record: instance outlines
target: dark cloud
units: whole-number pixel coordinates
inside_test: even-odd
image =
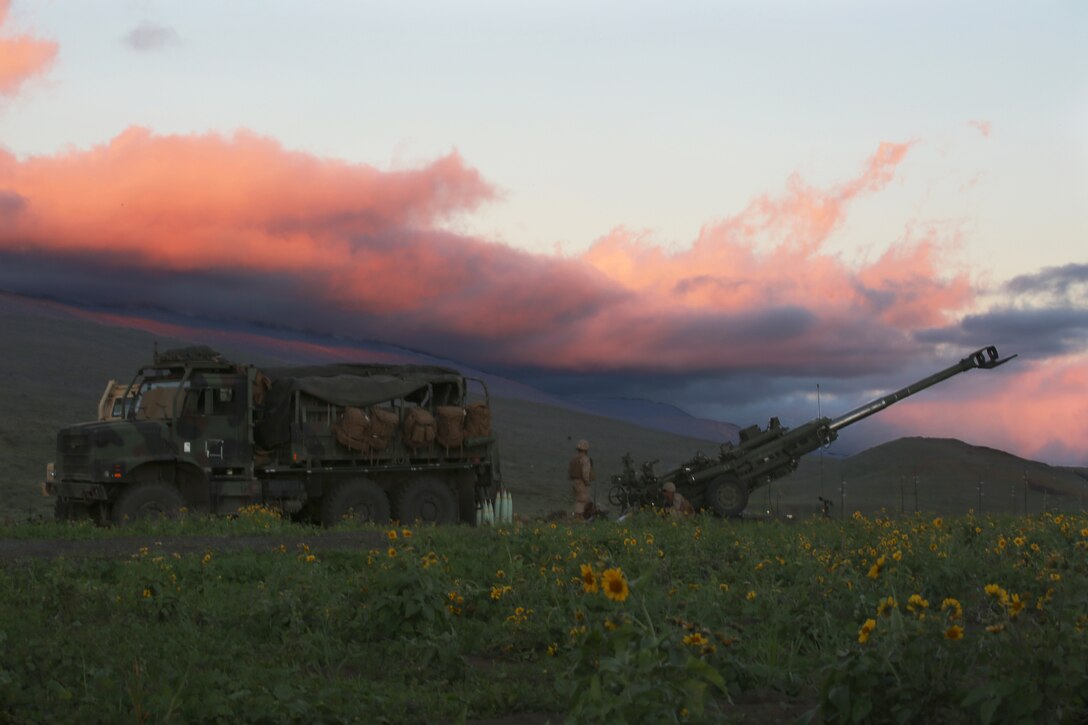
[[[1055,308],[1037,309],[1019,309],[1005,308],[967,316],[956,325],[917,333],[916,337],[920,342],[968,344],[972,341],[984,340],[1024,355],[1039,358],[1058,356],[1082,351],[1088,347],[1088,310]]]
[[[128,47],[134,50],[143,52],[160,50],[171,46],[180,45],[181,41],[180,37],[176,30],[170,27],[159,25],[145,21],[134,28],[124,36],[123,41]]]
[[[1088,264],[1072,263],[1057,267],[1047,267],[1036,273],[1017,276],[1004,285],[1004,289],[1010,293],[1017,295],[1028,295],[1036,293],[1041,293],[1066,296],[1073,288],[1083,285],[1088,286]]]
[[[1002,304],[982,313],[967,315],[952,326],[921,331],[914,336],[921,342],[965,344],[973,340],[986,340],[1022,355],[1035,358],[1046,358],[1078,353],[1088,350],[1088,264],[1071,263],[1063,266],[1043,268],[1039,272],[1017,276],[1001,286]]]

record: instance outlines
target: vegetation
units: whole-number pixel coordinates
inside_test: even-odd
[[[562,719],[668,722],[793,717],[812,710],[827,722],[870,720],[1082,721],[1088,713],[1083,685],[1088,649],[1088,516],[1046,514],[1032,517],[866,518],[793,524],[725,522],[699,517],[681,522],[644,513],[628,521],[580,525],[541,522],[504,528],[363,528],[373,547],[346,551],[329,538],[281,520],[275,512],[255,507],[232,520],[183,519],[153,530],[126,556],[9,560],[0,579],[0,700],[10,721],[292,721],[301,719],[418,722],[536,713]],[[78,538],[93,552],[117,532],[80,525],[24,525],[0,529],[0,536]],[[171,552],[169,534],[199,535],[209,546],[192,554]],[[227,550],[224,535],[266,536],[255,551]]]

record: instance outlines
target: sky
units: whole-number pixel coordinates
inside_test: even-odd
[[[1081,3],[799,2],[369,2],[0,0],[0,290],[113,309],[117,319],[162,309],[211,325],[235,323],[395,344],[445,357],[568,397],[640,397],[677,405],[695,415],[747,425],[777,415],[788,425],[846,410],[935,371],[988,344],[1020,357],[997,370],[970,373],[850,429],[855,446],[904,435],[953,437],[1053,463],[1088,466],[1088,9]]]

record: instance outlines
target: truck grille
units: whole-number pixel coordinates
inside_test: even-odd
[[[90,477],[90,451],[89,440],[86,434],[80,433],[68,433],[62,434],[59,444],[61,459],[61,476],[66,479]]]

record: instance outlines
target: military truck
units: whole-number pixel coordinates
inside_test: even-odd
[[[227,515],[253,503],[276,507],[293,516],[330,526],[347,517],[369,521],[475,522],[476,505],[494,495],[501,483],[498,443],[491,429],[489,394],[485,382],[439,366],[340,363],[328,365],[261,369],[232,362],[202,345],[155,353],[151,364],[142,367],[119,399],[122,418],[75,425],[59,430],[54,474],[43,483],[43,494],[56,497],[55,509],[58,519],[94,518],[97,522],[118,524],[148,516],[170,516],[181,510]]]

